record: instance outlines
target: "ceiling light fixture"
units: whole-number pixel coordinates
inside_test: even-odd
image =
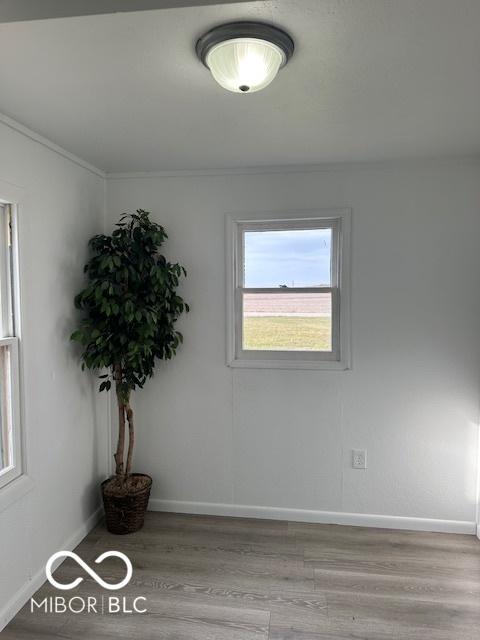
[[[261,90],[270,84],[280,70],[288,61],[294,52],[294,43],[291,37],[283,31],[271,25],[255,22],[236,22],[223,25],[212,29],[206,33],[197,41],[196,48],[197,55],[202,62],[211,72],[216,81],[224,88],[230,91],[238,93],[251,93]]]

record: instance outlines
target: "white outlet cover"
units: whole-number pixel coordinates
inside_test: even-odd
[[[352,452],[352,467],[355,469],[367,469],[367,454],[366,450],[362,450],[354,449]]]

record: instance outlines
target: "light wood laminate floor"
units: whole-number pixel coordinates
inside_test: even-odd
[[[130,536],[113,536],[101,525],[94,529],[75,551],[106,580],[117,581],[126,573],[119,559],[110,559],[97,566],[94,561],[102,552],[114,549],[124,552],[131,560],[134,568],[132,580],[123,590],[106,594],[125,596],[128,601],[137,596],[146,596],[148,612],[143,614],[65,614],[31,613],[27,604],[2,633],[2,640],[78,640],[107,640],[121,638],[132,640],[383,640],[480,640],[480,542],[473,536],[452,535],[245,519],[153,513],[148,513],[144,530]],[[106,592],[68,558],[54,574],[59,581],[68,582],[81,575],[86,579],[72,591],[60,592],[47,583],[35,595],[37,601],[49,596],[103,596]]]

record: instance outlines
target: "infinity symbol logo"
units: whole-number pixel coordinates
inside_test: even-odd
[[[94,571],[75,553],[68,551],[60,551],[53,554],[49,559],[46,565],[46,577],[51,584],[58,589],[63,590],[69,590],[73,589],[81,583],[85,579],[80,576],[70,583],[66,584],[62,584],[56,581],[52,574],[52,566],[58,558],[62,558],[69,557],[75,560],[78,565],[83,568],[85,572],[89,574],[99,585],[108,590],[118,590],[124,587],[130,580],[132,576],[133,570],[131,562],[125,554],[117,551],[106,551],[96,558],[95,563],[99,564],[105,559],[111,557],[117,557],[124,561],[127,568],[127,572],[125,577],[121,582],[112,584],[106,582]]]

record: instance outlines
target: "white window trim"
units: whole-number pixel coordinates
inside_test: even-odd
[[[350,319],[350,257],[351,209],[343,208],[328,209],[227,214],[226,219],[226,268],[227,280],[226,287],[227,311],[227,365],[231,367],[247,368],[343,370],[350,369],[351,334]],[[243,231],[250,227],[261,228],[263,222],[267,228],[284,227],[287,222],[292,229],[291,223],[298,223],[298,228],[311,228],[338,226],[338,246],[333,247],[333,252],[337,252],[333,261],[338,267],[331,287],[309,289],[305,287],[304,292],[332,291],[336,284],[340,299],[332,300],[332,304],[339,305],[338,326],[332,329],[339,335],[337,353],[328,354],[317,352],[285,352],[247,351],[237,348],[240,340],[241,303],[238,284],[241,280],[241,265]]]
[[[0,253],[0,259],[6,274],[6,278],[0,278],[1,282],[2,294],[12,301],[12,309],[2,305],[2,324],[12,334],[0,339],[0,347],[7,347],[10,359],[10,426],[11,453],[9,466],[0,471],[0,511],[31,488],[32,482],[25,474],[24,450],[25,450],[24,436],[21,426],[21,385],[19,348],[19,341],[21,320],[20,315],[20,293],[18,247],[17,208],[15,204],[0,200],[0,208],[8,204],[11,208],[12,232],[12,264],[5,250],[5,237],[6,229],[1,228],[0,235],[1,242]],[[13,317],[15,323],[13,327]]]
[[[10,465],[0,471],[0,490],[22,474],[22,445],[20,423],[19,380],[18,351],[18,338],[14,337],[0,338],[0,348],[7,347],[9,355],[10,363],[9,370],[10,376],[8,392],[10,400],[9,434],[10,454]]]

